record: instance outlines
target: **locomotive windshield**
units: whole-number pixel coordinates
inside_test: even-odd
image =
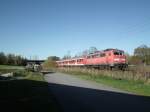
[[[124,55],[124,52],[122,51],[114,51],[114,55]]]

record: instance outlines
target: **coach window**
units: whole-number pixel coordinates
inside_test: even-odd
[[[101,57],[101,54],[99,54],[99,57]]]
[[[92,58],[95,58],[95,55],[92,55]]]
[[[99,56],[99,54],[96,54],[95,57],[98,58]]]

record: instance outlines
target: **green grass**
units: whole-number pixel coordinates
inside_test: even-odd
[[[134,93],[134,94],[146,96],[150,96],[150,84],[145,84],[144,82],[140,81],[125,80],[123,79],[113,79],[115,78],[100,75],[94,76],[96,75],[92,75],[88,73],[86,74],[87,73],[82,73],[78,71],[76,72],[69,71],[64,73],[68,73],[83,79],[95,81],[95,82],[107,85],[112,87],[119,88],[119,89]]]
[[[24,67],[22,66],[17,66],[5,65],[0,65],[0,69],[24,69]]]
[[[124,80],[120,80],[107,77],[96,77],[92,78],[89,76],[82,75],[80,76],[79,77],[84,79],[96,81],[96,82],[111,86],[112,87],[118,88],[124,90],[131,92],[132,92],[139,95],[150,96],[150,85],[142,83],[143,82],[132,81]]]
[[[9,111],[22,112],[58,112],[59,108],[57,103],[54,97],[50,92],[48,88],[48,84],[49,83],[45,82],[43,75],[39,73],[28,72],[24,70],[19,70],[21,71],[15,71],[14,74],[14,78],[21,77],[24,79],[14,80],[12,80],[0,81],[0,100],[1,110],[5,109],[5,112]],[[8,108],[5,108],[6,104]]]
[[[0,75],[2,73],[6,73],[13,72],[20,71],[24,70],[24,67],[22,66],[18,66],[4,65],[0,65]]]

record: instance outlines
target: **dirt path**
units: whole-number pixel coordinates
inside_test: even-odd
[[[100,84],[89,81],[84,80],[74,77],[75,76],[59,73],[53,73],[45,75],[45,78],[48,83],[49,81],[49,86],[52,93],[53,93],[60,104],[64,112],[134,112],[132,111],[139,112],[150,112],[150,97],[147,97],[137,96],[121,90],[113,88]]]

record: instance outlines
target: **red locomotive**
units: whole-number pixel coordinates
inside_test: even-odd
[[[83,57],[77,58],[73,58],[65,60],[58,61],[56,62],[59,68],[60,67],[78,66],[87,67],[104,68],[111,68],[109,69],[116,68],[123,69],[127,67],[127,64],[126,57],[123,50],[113,49],[108,49],[101,51],[97,51],[93,53]]]

